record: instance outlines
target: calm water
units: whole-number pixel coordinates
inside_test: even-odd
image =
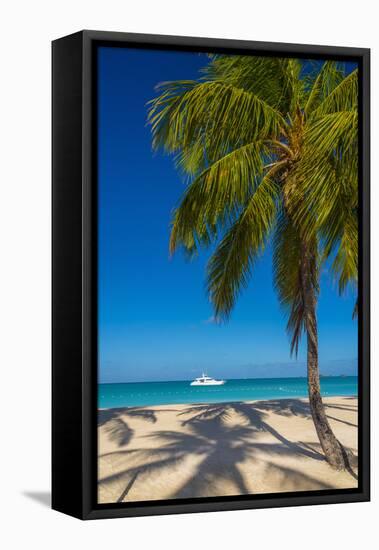
[[[256,400],[307,397],[307,382],[305,378],[272,378],[268,379],[242,379],[228,380],[224,386],[196,387],[190,386],[190,381],[159,382],[104,384],[99,384],[99,408],[104,408],[169,404],[201,403]],[[321,388],[323,396],[346,396],[357,395],[357,377],[351,376],[347,377],[326,377],[321,379]]]

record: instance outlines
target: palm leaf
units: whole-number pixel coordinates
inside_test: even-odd
[[[312,117],[320,117],[331,113],[351,111],[356,111],[358,106],[358,69],[356,69],[346,77],[326,96],[312,113]]]
[[[355,284],[358,276],[358,223],[357,219],[358,199],[358,152],[356,128],[352,128],[351,137],[342,136],[340,144],[333,142],[329,150],[317,144],[305,149],[303,157],[292,175],[292,179],[296,180],[296,185],[291,186],[293,191],[290,203],[291,214],[296,224],[301,230],[303,238],[307,240],[320,236],[323,249],[323,256],[327,258],[333,256],[334,260],[331,267],[338,280],[340,294],[344,291],[349,282]]]
[[[264,248],[266,240],[272,228],[276,212],[279,188],[269,175],[263,178],[238,219],[228,230],[209,261],[207,272],[208,290],[214,308],[216,319],[228,318],[240,292],[247,285],[255,259]]]
[[[357,138],[358,124],[358,114],[356,110],[350,110],[331,113],[325,115],[313,122],[307,125],[304,135],[304,152],[305,162],[316,155],[330,154],[330,152],[335,150],[340,149],[340,154],[344,154],[348,149],[355,146]],[[311,171],[311,161],[308,167]]]
[[[255,142],[241,147],[231,152],[214,163],[200,174],[188,187],[181,200],[178,208],[174,211],[170,243],[170,252],[173,253],[179,245],[183,245],[188,252],[192,253],[196,251],[198,244],[208,245],[217,234],[217,224],[223,225],[236,217],[256,187],[256,182],[263,172],[263,158],[268,154],[264,144],[260,142]]]
[[[281,306],[288,316],[287,331],[291,338],[291,353],[298,354],[298,350],[301,337],[306,328],[306,311],[304,297],[304,283],[302,279],[302,272],[301,268],[302,256],[302,247],[303,241],[298,230],[283,209],[279,214],[273,242],[274,250],[273,261],[274,284],[278,295]],[[312,242],[313,255],[309,263],[310,267],[310,277],[314,292],[317,296],[318,290],[318,277],[317,254],[316,241]]]
[[[300,60],[214,54],[198,81],[166,82],[159,87],[159,95],[149,103],[148,120],[152,127],[153,147],[174,155],[177,168],[190,177],[191,181],[173,215],[170,248],[172,253],[180,246],[191,255],[199,247],[219,242],[208,264],[208,289],[217,317],[228,318],[241,289],[247,284],[255,261],[263,249],[267,238],[273,228],[279,204],[281,208],[274,239],[274,272],[275,284],[281,303],[288,313],[288,330],[291,335],[291,351],[297,353],[300,339],[305,327],[303,286],[300,267],[301,256],[307,249],[307,263],[314,294],[318,293],[318,263],[331,257],[331,267],[338,280],[340,292],[357,280],[358,130],[358,89],[357,70],[346,76],[341,64],[328,61],[303,75]]]
[[[226,83],[253,93],[279,111],[285,116],[291,109],[295,88],[303,85],[299,77],[301,66],[298,60],[285,58],[245,56],[215,55],[211,63],[202,70],[204,80],[216,81]]]
[[[326,61],[323,65],[320,70],[317,70],[316,75],[311,77],[311,86],[304,109],[305,114],[308,115],[317,109],[320,105],[339,84],[344,79],[344,74],[339,65],[339,64],[333,61]]]
[[[152,127],[154,148],[163,147],[169,152],[186,151],[203,146],[203,158],[198,164],[199,169],[219,159],[234,149],[260,139],[277,137],[286,123],[278,111],[256,95],[231,85],[218,82],[192,83],[185,82],[182,87],[177,83],[167,83],[163,86],[161,95],[151,102],[148,120]],[[191,172],[195,171],[191,165]]]
[[[337,246],[335,247],[337,251],[331,268],[338,278],[338,283],[340,295],[344,292],[349,283],[356,285],[358,278],[358,223],[357,216],[351,211],[350,214],[345,217],[343,225],[341,228]]]

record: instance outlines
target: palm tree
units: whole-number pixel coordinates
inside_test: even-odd
[[[318,298],[320,265],[326,264],[337,280],[340,294],[350,285],[356,290],[357,274],[358,137],[357,126],[358,70],[347,73],[341,64],[331,61],[325,63],[266,57],[211,55],[198,80],[169,82],[158,86],[158,96],[150,102],[148,120],[152,127],[153,147],[174,155],[176,166],[187,178],[187,185],[180,203],[173,213],[170,246],[171,254],[180,246],[190,255],[196,254],[199,248],[214,245],[207,269],[207,287],[217,320],[227,320],[242,289],[248,284],[255,262],[261,255],[268,242],[272,243],[274,283],[280,302],[288,316],[287,329],[291,337],[291,353],[297,354],[302,333],[306,333],[308,390],[313,421],[327,461],[336,469],[349,468],[348,455],[333,433],[325,413],[320,392],[316,306]]]

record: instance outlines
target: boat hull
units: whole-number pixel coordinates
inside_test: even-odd
[[[191,382],[190,386],[217,386],[224,385],[225,383],[224,379],[219,381],[207,382]]]

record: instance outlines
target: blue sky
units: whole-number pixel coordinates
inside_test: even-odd
[[[155,96],[154,88],[157,83],[169,80],[196,78],[200,67],[208,62],[203,54],[103,47],[99,51],[99,274],[99,382],[123,382],[191,379],[204,370],[216,377],[237,378],[305,375],[305,342],[301,345],[298,360],[290,358],[285,315],[280,309],[272,287],[271,253],[269,248],[255,268],[249,288],[242,294],[228,324],[218,325],[212,322],[212,309],[204,287],[207,252],[190,262],[180,253],[170,260],[168,252],[169,223],[172,210],[186,187],[174,167],[172,158],[152,152],[150,128],[146,124],[146,102]],[[355,299],[353,295],[338,298],[335,284],[325,270],[321,280],[321,293],[318,310],[321,372],[327,374],[356,374],[357,342],[357,324],[351,318]]]

